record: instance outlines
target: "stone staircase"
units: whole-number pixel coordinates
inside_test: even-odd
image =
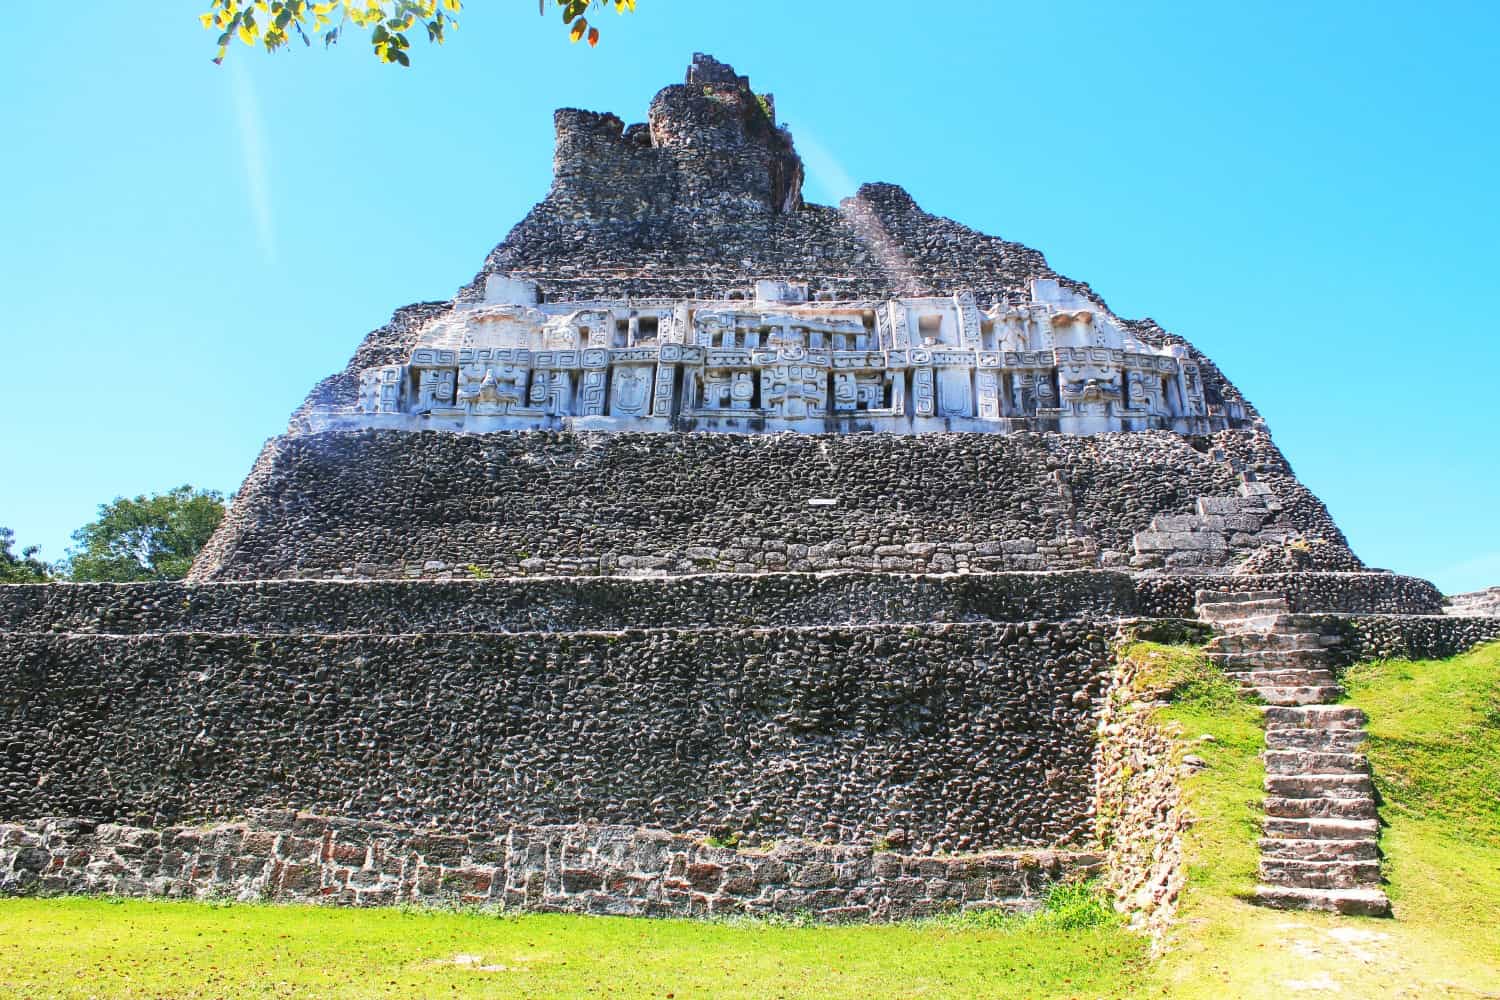
[[[1333,704],[1343,693],[1329,662],[1328,647],[1337,639],[1321,632],[1317,616],[1291,613],[1286,601],[1274,592],[1201,590],[1196,593],[1197,615],[1222,632],[1207,645],[1210,660],[1266,702],[1265,815],[1260,846],[1262,855],[1255,901],[1269,907],[1379,916],[1390,916],[1390,904],[1380,884],[1379,826],[1369,764],[1362,751],[1365,717],[1358,708]]]
[[[1272,544],[1278,545],[1296,536],[1298,532],[1284,520],[1281,503],[1266,484],[1257,480],[1253,472],[1238,472],[1239,483],[1237,495],[1219,497],[1199,496],[1193,513],[1157,515],[1150,520],[1147,530],[1134,534],[1131,566],[1137,569],[1193,569],[1224,566],[1238,561],[1257,549]]]

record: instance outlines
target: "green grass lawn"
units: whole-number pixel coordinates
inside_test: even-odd
[[[1112,925],[1066,930],[1045,919],[995,929],[955,922],[892,926],[813,927],[535,915],[513,918],[391,910],[353,911],[305,907],[237,906],[71,899],[6,901],[0,907],[0,991],[7,997],[125,998],[292,997],[684,997],[807,998],[872,997],[1124,997],[1144,954],[1144,942]]]
[[[1251,906],[1241,898],[1254,885],[1263,739],[1257,711],[1188,648],[1138,644],[1130,655],[1151,657],[1153,686],[1171,700],[1158,714],[1208,766],[1187,779],[1188,801],[1197,820],[1187,835],[1188,885],[1167,954],[1148,960],[1144,941],[1068,896],[1038,920],[998,922],[958,919],[891,926],[807,927],[749,922],[714,923],[536,916],[509,918],[473,914],[66,899],[0,901],[0,996],[84,998],[327,997],[862,997],[1198,997],[1225,1000],[1265,997],[1500,997],[1500,643],[1445,662],[1366,664],[1349,672],[1350,698],[1372,716],[1370,752],[1384,799],[1386,865],[1397,919],[1386,921],[1270,911]]]

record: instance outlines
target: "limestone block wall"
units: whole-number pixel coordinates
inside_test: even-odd
[[[486,907],[511,912],[562,912],[661,917],[806,914],[823,921],[903,919],[957,911],[1033,908],[1056,879],[1087,877],[1100,869],[1100,856],[1089,852],[1037,851],[926,858],[889,850],[788,841],[757,850],[733,850],[660,830],[589,826],[510,827],[476,835],[262,809],[240,823],[153,829],[62,818],[0,825],[0,895],[106,894],[141,897],[218,898],[363,906],[406,904]]]
[[[1344,541],[1320,502],[1297,483],[1267,437],[1234,431],[1199,440],[1161,431],[1092,436],[936,434],[911,439],[887,436],[586,434],[515,431],[480,435],[362,431],[280,438],[268,445],[225,522],[194,567],[194,580],[260,579],[295,576],[610,575],[846,570],[906,573],[1068,569],[1129,565],[1133,536],[1159,514],[1191,512],[1200,496],[1234,495],[1239,485],[1235,466],[1213,451],[1253,466],[1284,501],[1285,517],[1305,533],[1341,547]]]
[[[1090,836],[1095,714],[1109,676],[1108,628],[1076,620],[1060,623],[665,630],[561,634],[273,635],[181,633],[137,636],[13,633],[0,642],[0,819],[77,816],[149,826],[241,816],[254,807],[278,807],[479,831],[512,824],[618,824],[845,843],[903,842],[913,854],[1083,842]]]

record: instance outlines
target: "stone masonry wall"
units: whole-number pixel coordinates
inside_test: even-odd
[[[1156,514],[1192,512],[1199,496],[1232,496],[1240,485],[1233,465],[1213,457],[1214,445],[1243,454],[1284,499],[1288,519],[1309,535],[1343,543],[1323,506],[1293,479],[1268,439],[1235,431],[1197,440],[1162,431],[1074,438],[1066,435],[774,436],[524,433],[471,435],[363,431],[281,438],[269,445],[228,516],[194,568],[192,580],[349,576],[409,578],[438,575],[624,575],[843,569],[905,573],[1062,569],[1128,565],[1133,538]]]
[[[1335,650],[1338,661],[1343,664],[1385,659],[1439,659],[1458,655],[1486,642],[1500,640],[1500,617],[1469,617],[1386,615],[1329,616],[1327,628],[1340,634],[1343,642]]]
[[[257,811],[245,822],[199,827],[144,828],[62,819],[0,825],[0,895],[108,894],[135,897],[214,898],[365,906],[400,904],[468,906],[502,910],[647,916],[806,915],[825,921],[906,919],[948,912],[990,909],[1024,910],[1037,906],[1048,885],[1059,879],[1085,877],[1099,870],[1097,854],[1041,850],[925,859],[893,851],[786,842],[760,850],[735,850],[659,830],[580,826],[517,827],[470,835],[276,811]]]
[[[553,577],[436,581],[256,581],[220,583],[60,584],[0,586],[0,634],[17,632],[134,635],[184,632],[284,634],[519,632],[750,626],[820,626],[1124,618],[1193,618],[1195,591],[1206,585],[1203,576],[1133,576],[1119,571],[1073,570],[1039,573],[983,573],[932,575],[859,572],[689,575],[674,577]],[[1302,574],[1215,577],[1215,589],[1272,590],[1286,597],[1294,611],[1435,614],[1438,591],[1424,580],[1384,573]]]
[[[1113,894],[1117,910],[1131,914],[1133,924],[1149,931],[1157,942],[1173,919],[1185,877],[1182,834],[1189,824],[1178,774],[1180,753],[1176,741],[1155,721],[1154,712],[1160,692],[1147,691],[1140,682],[1143,661],[1129,656],[1119,657],[1099,725],[1100,751],[1097,767],[1096,833],[1104,859],[1103,882]]]
[[[73,815],[150,826],[241,816],[254,807],[275,807],[473,830],[513,824],[601,823],[844,843],[901,842],[916,854],[1083,842],[1089,837],[1096,703],[1102,698],[1110,661],[1106,630],[1087,622],[824,628],[654,630],[611,633],[327,636],[175,634],[163,636],[9,634],[0,645],[0,820]]]
[[[1057,572],[922,576],[852,572],[694,575],[662,578],[570,577],[436,581],[264,581],[203,584],[59,584],[0,586],[0,632],[143,634],[179,632],[291,633],[556,632],[634,628],[666,628],[1052,620],[1136,616],[1135,580],[1120,571],[1081,570]]]
[[[1144,617],[1195,618],[1195,592],[1205,588],[1233,592],[1274,591],[1287,600],[1290,611],[1300,613],[1320,612],[1437,615],[1442,613],[1442,594],[1431,582],[1419,578],[1380,572],[1338,573],[1303,572],[1254,575],[1223,575],[1206,582],[1202,576],[1174,575],[1137,577],[1135,583],[1139,599],[1137,613]]]

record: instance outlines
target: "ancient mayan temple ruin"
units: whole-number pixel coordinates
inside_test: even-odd
[[[809,912],[822,919],[894,919],[958,908],[1032,906],[1052,879],[1095,873],[1144,921],[1169,915],[1181,877],[1176,838],[1182,822],[1170,746],[1129,705],[1113,645],[1128,633],[1211,637],[1211,656],[1270,703],[1262,900],[1272,905],[1383,913],[1373,796],[1355,712],[1334,705],[1339,665],[1369,655],[1444,655],[1500,633],[1500,619],[1446,616],[1430,583],[1363,566],[1321,502],[1299,482],[1252,405],[1198,348],[1149,321],[1117,317],[1087,285],[1053,272],[1040,253],[923,212],[898,186],[868,184],[836,208],[802,201],[802,164],[772,100],[727,66],[696,55],[684,81],[658,93],[643,124],[578,109],[557,111],[553,188],[451,300],[407,306],[360,344],[347,368],[320,383],[258,460],[186,584],[0,587],[0,891],[232,896],[371,904],[415,901],[638,915]]]

